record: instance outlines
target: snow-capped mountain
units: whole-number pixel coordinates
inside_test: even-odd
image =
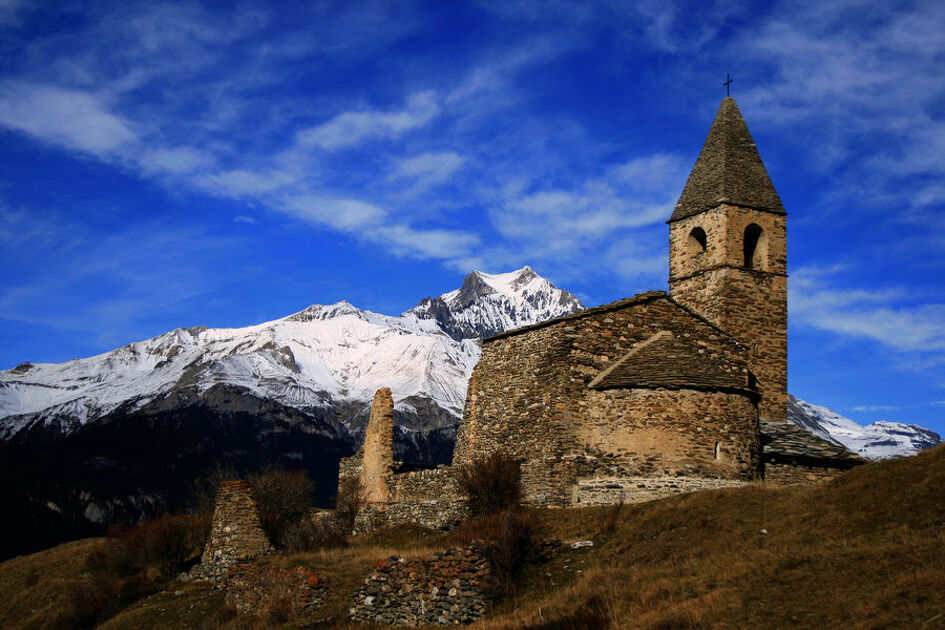
[[[562,291],[527,267],[514,272],[493,275],[475,271],[466,277],[460,289],[423,301],[416,307],[396,317],[361,310],[344,301],[330,305],[314,305],[282,319],[240,329],[183,328],[100,355],[59,364],[23,364],[0,374],[0,440],[9,439],[23,430],[39,426],[61,435],[118,410],[133,411],[184,390],[198,396],[221,384],[263,400],[273,400],[306,413],[346,403],[367,403],[379,387],[390,387],[402,412],[417,412],[417,402],[435,406],[456,420],[461,415],[467,382],[480,354],[477,337],[581,310],[582,305],[572,294]],[[357,430],[357,423],[341,412],[341,419],[349,430]]]
[[[883,459],[913,455],[919,451],[939,443],[943,440],[937,433],[917,425],[885,421],[874,422],[864,426],[825,407],[812,404],[788,395],[788,420],[796,425],[837,444],[841,445],[869,459]]]
[[[378,387],[390,387],[395,397],[394,451],[398,459],[430,465],[449,462],[469,377],[480,355],[479,336],[581,310],[581,302],[526,268],[506,274],[471,273],[459,289],[425,301],[399,316],[380,315],[344,303],[311,306],[285,318],[239,329],[182,328],[93,357],[56,364],[23,364],[0,374],[0,511],[18,516],[7,523],[17,534],[0,538],[0,559],[74,538],[100,534],[108,523],[183,509],[192,504],[194,481],[220,474],[246,477],[269,465],[306,470],[315,483],[315,501],[325,506],[334,494],[339,458],[352,454],[367,420],[370,401]]]
[[[436,321],[445,332],[455,339],[479,338],[575,312],[584,308],[579,300],[569,292],[557,288],[527,266],[515,272],[491,275],[476,271],[466,276],[461,288],[433,298],[426,298],[405,314]]]

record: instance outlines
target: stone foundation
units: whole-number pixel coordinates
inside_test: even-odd
[[[323,604],[328,595],[328,586],[326,581],[310,570],[299,566],[287,568],[254,564],[236,564],[228,568],[224,589],[226,603],[242,614],[259,614],[279,608],[290,618],[313,612]]]
[[[375,571],[365,579],[355,596],[349,615],[355,621],[392,625],[417,626],[423,624],[452,625],[472,622],[482,616],[492,601],[494,586],[493,574],[488,562],[476,546],[463,549],[452,549],[421,558],[406,559],[395,556],[379,562]]]
[[[703,478],[699,477],[665,477],[661,478],[632,477],[628,478],[605,478],[579,479],[574,489],[573,506],[611,505],[619,502],[628,503],[640,503],[664,498],[670,496],[713,489],[739,487],[748,483],[740,480]]]
[[[450,529],[464,519],[468,512],[465,500],[447,501],[427,500],[383,503],[366,505],[358,516],[355,526],[356,533],[366,533],[381,527],[389,527],[406,524],[412,524],[431,529]]]
[[[766,483],[777,486],[806,486],[827,481],[844,472],[849,468],[842,468],[796,464],[767,462],[765,466],[764,478]]]

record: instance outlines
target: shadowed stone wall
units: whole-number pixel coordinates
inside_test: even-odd
[[[224,577],[229,566],[273,553],[273,549],[260,524],[257,507],[253,494],[253,485],[243,481],[223,481],[218,490],[209,539],[201,559],[201,564],[195,568],[194,577],[214,580]]]

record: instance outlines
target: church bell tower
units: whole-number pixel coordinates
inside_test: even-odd
[[[760,418],[768,420],[785,420],[787,401],[787,317],[786,214],[734,99],[726,97],[722,102],[702,149],[668,223],[670,228],[670,296],[732,335],[750,349],[750,365],[761,394],[759,405]]]

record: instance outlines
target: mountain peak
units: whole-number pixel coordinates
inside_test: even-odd
[[[477,270],[469,273],[464,279],[460,289],[445,293],[435,298],[426,298],[408,312],[422,319],[435,319],[442,329],[455,339],[477,338],[575,312],[584,308],[578,299],[568,292],[559,289],[527,265],[512,272],[492,274]]]
[[[941,437],[933,431],[917,425],[885,421],[880,421],[864,426],[825,407],[812,404],[788,395],[788,420],[798,426],[871,459],[907,456],[941,442]]]
[[[345,315],[353,314],[361,317],[362,311],[344,299],[328,305],[313,304],[301,311],[285,318],[287,321],[301,321],[299,322],[331,319]]]

